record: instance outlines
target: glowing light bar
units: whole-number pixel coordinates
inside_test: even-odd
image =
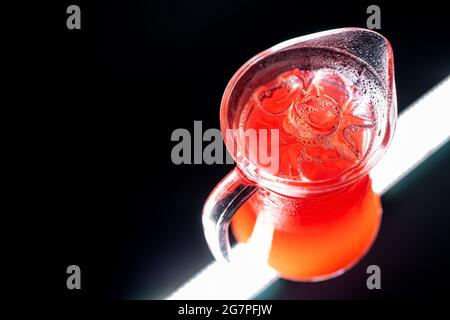
[[[374,190],[379,193],[383,193],[434,152],[450,138],[450,75],[425,95],[414,103],[404,112],[399,116],[395,136],[389,149],[382,159],[371,172]],[[247,245],[238,245],[233,248],[232,264],[226,263],[212,262],[167,298],[172,300],[219,299],[250,299],[263,290],[277,279],[276,271],[259,262],[262,256],[257,257],[249,253],[254,250],[248,250],[251,243]],[[269,233],[260,232],[261,237]]]
[[[381,193],[388,189],[415,168],[442,145],[449,141],[450,131],[450,76],[448,76],[425,95],[415,102],[401,114],[397,122],[396,130],[390,147],[379,163],[375,166],[371,172],[371,176],[373,179],[373,187],[376,192]]]

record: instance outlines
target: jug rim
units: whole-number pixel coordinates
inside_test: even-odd
[[[384,36],[379,33],[369,29],[349,27],[350,28],[341,28],[318,32],[290,39],[275,45],[261,52],[254,56],[246,62],[237,70],[228,83],[223,95],[221,102],[220,115],[220,123],[222,134],[228,150],[229,148],[229,143],[226,138],[226,131],[232,127],[228,119],[228,114],[230,106],[230,99],[238,82],[249,70],[252,66],[266,58],[272,54],[288,50],[301,43],[319,38],[353,31],[369,33],[381,37],[386,44],[387,50],[387,62],[388,72],[386,81],[387,89],[386,107],[389,119],[388,127],[379,150],[365,161],[360,163],[337,177],[329,179],[316,181],[302,181],[278,176],[264,170],[252,163],[243,155],[238,160],[234,153],[230,152],[238,167],[243,174],[250,180],[262,187],[289,196],[302,196],[306,194],[327,192],[341,188],[354,183],[361,178],[367,175],[369,171],[379,160],[384,153],[391,142],[397,116],[396,98],[392,48],[389,42]],[[345,54],[352,54],[348,52]],[[357,59],[359,58],[353,55]]]

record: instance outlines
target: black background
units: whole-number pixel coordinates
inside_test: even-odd
[[[20,94],[30,109],[25,115],[33,124],[27,167],[32,181],[27,194],[33,195],[35,218],[41,225],[37,237],[45,240],[33,253],[49,252],[40,261],[47,271],[45,296],[69,299],[164,298],[212,259],[203,237],[200,218],[203,202],[214,186],[233,167],[229,165],[205,165],[177,166],[171,163],[170,152],[174,144],[169,138],[175,128],[193,129],[193,120],[203,120],[203,129],[219,127],[219,104],[225,86],[235,71],[253,55],[279,42],[305,34],[340,27],[366,27],[366,8],[373,2],[273,1],[77,1],[62,1],[46,6],[45,27],[33,29],[32,46],[24,54],[33,67],[23,80],[32,86]],[[380,234],[372,250],[360,264],[339,278],[316,284],[301,284],[280,280],[258,297],[270,299],[325,298],[372,298],[441,297],[449,290],[450,204],[448,197],[450,148],[448,144],[383,197],[384,219]],[[450,73],[450,46],[447,10],[437,2],[398,4],[376,2],[381,7],[382,33],[390,40],[394,50],[399,111],[403,109]],[[382,291],[368,291],[365,286],[365,267],[370,264],[379,264],[382,270]],[[82,291],[69,291],[66,287],[66,266],[78,264],[82,271]],[[81,7],[82,30],[67,30],[66,25],[66,7],[74,3]]]

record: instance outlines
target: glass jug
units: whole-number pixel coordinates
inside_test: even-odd
[[[260,53],[248,61],[237,71],[228,84],[222,98],[220,114],[221,129],[226,146],[237,165],[214,189],[205,203],[203,211],[203,226],[208,245],[216,259],[230,261],[232,255],[228,231],[230,223],[237,242],[250,243],[263,262],[275,269],[282,278],[300,281],[314,281],[326,279],[339,275],[356,263],[371,247],[380,226],[382,209],[379,196],[372,191],[369,172],[386,150],[393,135],[397,114],[393,56],[390,44],[384,37],[374,31],[356,28],[342,28],[308,35],[286,41]],[[278,151],[276,171],[269,169],[251,155],[257,151],[245,145],[245,129],[260,129],[277,130],[277,141],[271,143],[269,149]]]

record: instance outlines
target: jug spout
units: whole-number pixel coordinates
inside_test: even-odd
[[[360,28],[340,28],[316,33],[288,40],[271,48],[272,51],[287,50],[294,48],[305,47],[320,47],[337,50],[348,54],[363,61],[375,71],[385,85],[386,93],[391,95],[395,94],[394,76],[394,65],[392,48],[389,42],[384,36],[377,32],[368,29]]]

